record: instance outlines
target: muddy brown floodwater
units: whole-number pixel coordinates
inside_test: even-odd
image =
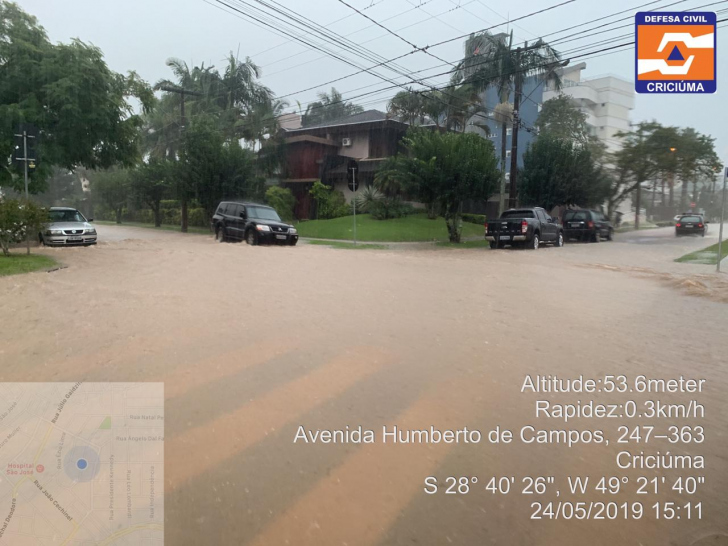
[[[87,249],[45,250],[69,267],[55,272],[0,278],[0,381],[164,381],[166,402],[165,483],[166,543],[172,545],[507,545],[662,544],[725,543],[715,538],[728,533],[728,396],[728,312],[725,282],[707,267],[672,263],[671,259],[702,244],[699,240],[669,246],[616,243],[527,251],[452,250],[429,247],[354,251],[307,245],[287,249],[213,243],[209,237],[165,234],[126,240],[111,228],[104,228],[112,241]],[[309,430],[373,429],[396,426],[402,429],[476,429],[485,434],[498,426],[518,433],[527,424],[539,429],[603,430],[610,444],[493,444],[487,441],[467,444],[293,443],[299,426]],[[537,394],[520,392],[526,374],[599,379],[611,375],[706,379],[701,393],[649,393]],[[536,400],[561,403],[687,402],[694,399],[705,407],[704,419],[551,419],[535,416]],[[644,516],[613,520],[531,519],[533,502],[563,501],[642,502]],[[705,470],[618,469],[617,452],[704,455]],[[649,443],[618,444],[620,425],[649,425],[666,435],[668,425],[704,426],[704,443],[671,444],[668,439],[651,439]],[[636,495],[636,480],[661,476],[701,475],[706,479],[692,499],[674,492]],[[567,492],[567,476],[628,477],[631,485],[616,494]],[[427,476],[479,477],[467,495],[425,494]],[[702,519],[656,520],[652,505],[658,502],[702,502]],[[560,491],[524,496],[522,478],[554,476]],[[489,477],[515,477],[510,494],[485,491]]]

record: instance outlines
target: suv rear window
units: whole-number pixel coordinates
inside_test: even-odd
[[[681,218],[680,217],[680,222],[700,223],[702,220],[700,217],[696,216],[685,216]]]
[[[563,216],[564,221],[584,221],[589,219],[589,211],[567,211]]]

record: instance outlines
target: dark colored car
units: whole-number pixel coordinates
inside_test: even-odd
[[[704,237],[707,229],[706,225],[707,223],[702,216],[695,214],[681,216],[675,224],[675,231],[676,237],[684,235],[700,235]]]
[[[516,246],[520,244],[532,249],[538,249],[541,243],[549,243],[561,248],[564,243],[564,233],[561,225],[542,208],[531,208],[529,209],[511,209],[504,212],[499,219],[487,222],[486,226],[485,237],[490,243],[490,248],[496,248],[507,245]]]
[[[276,211],[271,207],[257,203],[225,201],[220,203],[212,219],[212,228],[218,242],[225,242],[229,240],[245,240],[249,245],[266,244],[297,245],[298,235],[295,227],[282,221]]]
[[[599,242],[602,238],[612,242],[614,230],[613,226],[607,217],[602,213],[598,211],[583,209],[576,210],[566,210],[563,216],[563,224],[565,236],[567,240],[574,239],[585,241]]]

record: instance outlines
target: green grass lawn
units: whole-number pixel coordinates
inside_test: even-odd
[[[323,246],[328,246],[332,248],[339,249],[387,249],[388,247],[382,244],[374,244],[360,243],[356,244],[349,242],[329,241],[313,240],[308,242],[308,244],[318,245]]]
[[[97,224],[115,226],[117,225],[129,227],[140,227],[160,230],[180,232],[180,226],[176,225],[163,225],[159,227],[155,227],[153,224],[149,224],[136,222],[124,222],[121,224],[116,224],[116,222],[110,221],[95,221],[92,223]],[[193,226],[188,226],[188,233],[197,234],[212,235],[209,228],[205,228]]]
[[[675,260],[676,262],[685,263],[716,265],[718,260],[718,243],[703,249],[687,254]],[[723,241],[721,251],[721,259],[725,258],[728,254],[728,241]]]
[[[0,276],[5,276],[26,273],[50,268],[54,267],[57,263],[53,258],[47,256],[35,254],[27,255],[23,249],[23,253],[14,253],[7,257],[0,254]]]
[[[425,214],[414,214],[405,218],[385,220],[374,220],[368,215],[357,215],[357,240],[380,242],[404,242],[447,241],[448,237],[445,222],[441,217],[435,220],[429,220]],[[353,240],[353,216],[347,216],[329,220],[312,220],[298,223],[297,228],[300,236],[315,238]],[[462,237],[483,237],[484,230],[483,226],[464,222]]]

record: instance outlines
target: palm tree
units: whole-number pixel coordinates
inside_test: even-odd
[[[533,76],[557,89],[561,89],[561,78],[559,69],[566,65],[561,60],[558,52],[541,39],[530,45],[526,42],[523,47],[513,47],[513,34],[498,33],[494,35],[486,31],[481,33],[472,34],[465,43],[465,56],[459,65],[458,76],[463,83],[472,85],[476,91],[483,92],[490,87],[495,87],[501,104],[507,104],[512,90],[514,95],[512,111],[513,130],[512,135],[510,189],[509,193],[510,205],[515,207],[517,183],[517,148],[519,127],[518,112],[523,92],[523,85],[526,78]],[[504,115],[500,116],[502,145],[501,150],[501,168],[505,177],[505,141],[510,117],[505,113],[509,107],[505,106],[500,108]]]
[[[305,127],[363,112],[364,110],[362,106],[350,102],[344,101],[341,93],[332,87],[330,95],[323,91],[318,93],[319,100],[308,105],[306,111],[302,117],[302,126]]]

